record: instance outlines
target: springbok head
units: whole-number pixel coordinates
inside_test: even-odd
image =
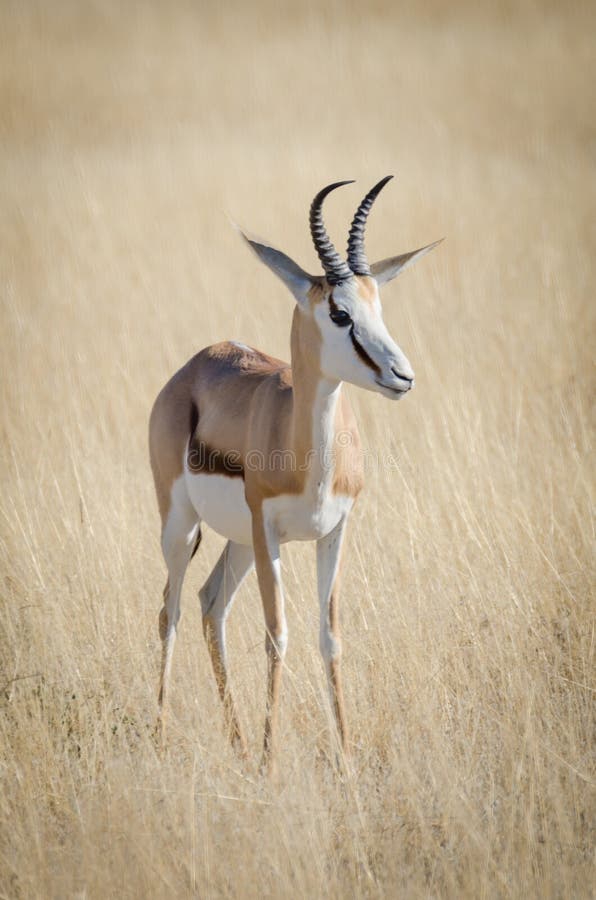
[[[324,276],[310,275],[281,251],[245,235],[246,239],[258,256],[289,288],[304,315],[313,316],[321,336],[320,363],[321,373],[327,378],[349,382],[393,399],[401,397],[414,386],[414,373],[405,355],[390,335],[384,323],[379,295],[379,286],[393,279],[405,268],[437,245],[439,241],[410,252],[369,264],[365,253],[364,236],[367,217],[376,198],[392,176],[387,176],[371,189],[359,205],[350,227],[346,261],[340,256],[327,235],[322,216],[322,204],[328,194],[339,187],[354,182],[344,181],[330,184],[316,195],[310,207],[310,227],[312,239],[324,271]]]

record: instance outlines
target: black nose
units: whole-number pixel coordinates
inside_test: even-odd
[[[391,370],[394,375],[399,378],[407,382],[411,385],[413,379],[403,374],[393,367],[391,367]]]

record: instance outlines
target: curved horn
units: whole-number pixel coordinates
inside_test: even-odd
[[[330,192],[339,187],[354,182],[350,181],[341,181],[329,185],[321,190],[313,199],[310,209],[309,218],[311,234],[314,245],[326,275],[329,284],[337,284],[352,277],[352,272],[346,263],[340,256],[328,237],[322,218],[322,202]]]
[[[349,233],[347,253],[349,267],[355,275],[371,275],[370,267],[366,258],[364,243],[364,235],[367,218],[375,199],[383,188],[394,176],[390,175],[384,178],[370,190],[359,205],[352,222]]]

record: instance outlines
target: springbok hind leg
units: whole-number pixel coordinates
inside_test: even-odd
[[[209,651],[218,689],[224,708],[226,724],[232,743],[242,757],[246,755],[246,744],[228,684],[226,646],[226,621],[239,586],[254,564],[254,554],[252,548],[229,541],[207,581],[199,593],[203,618],[203,631]]]
[[[160,730],[162,743],[165,737],[167,701],[173,654],[180,613],[180,600],[183,583],[188,564],[200,542],[200,524],[196,513],[189,500],[185,490],[172,490],[172,504],[162,534],[162,548],[168,571],[168,578],[164,591],[164,603],[159,616],[159,632],[162,643],[162,651],[159,705]]]

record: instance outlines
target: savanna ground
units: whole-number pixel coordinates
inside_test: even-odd
[[[586,6],[428,4],[399,14],[393,4],[214,5],[6,2],[0,9],[0,242],[2,357],[2,609],[0,617],[0,897],[587,897],[594,879],[594,644],[590,446],[596,186],[594,96],[596,15]],[[351,520],[343,595],[344,666],[355,776],[336,777],[318,633],[313,546],[292,545],[283,552],[290,637],[282,700],[280,779],[271,785],[258,774],[265,682],[264,630],[254,574],[242,590],[228,628],[233,682],[250,742],[250,761],[241,764],[227,746],[195,595],[222,546],[209,532],[187,578],[174,670],[172,729],[163,759],[153,743],[159,652],[157,625],[164,575],[146,443],[147,418],[154,396],[171,373],[200,347],[230,336],[287,358],[292,300],[240,243],[228,215],[318,271],[307,228],[307,205],[322,184],[347,177],[359,182],[330,197],[325,216],[340,247],[362,193],[389,171],[397,175],[371,213],[367,247],[372,258],[398,253],[446,235],[446,242],[384,291],[386,322],[417,370],[417,390],[400,404],[352,390],[368,459],[368,483]]]

